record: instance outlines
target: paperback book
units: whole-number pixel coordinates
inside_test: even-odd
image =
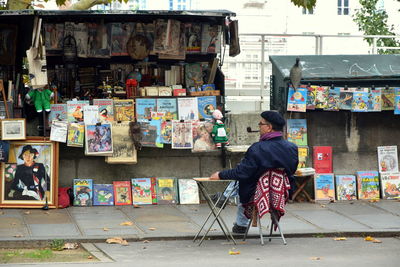
[[[199,191],[198,186],[195,180],[191,179],[178,179],[179,191],[179,203],[182,204],[198,204],[200,203],[199,196]]]
[[[317,86],[312,85],[307,87],[307,96],[306,109],[310,110],[314,110],[315,109],[316,99],[316,94],[318,86]]]
[[[177,180],[176,178],[168,177],[157,177],[156,180],[156,186],[157,198],[158,204],[178,204],[178,195],[177,184]]]
[[[368,95],[368,111],[371,112],[380,112],[381,110],[381,89],[379,88],[375,88],[377,89],[371,89]]]
[[[379,172],[387,172],[396,173],[399,171],[398,166],[398,160],[397,147],[396,145],[394,146],[377,146],[378,154]]]
[[[114,191],[114,199],[115,205],[132,205],[132,198],[131,185],[130,181],[113,181]]]
[[[132,196],[133,204],[143,205],[148,204],[148,205],[152,205],[154,201],[153,198],[155,196],[155,189],[153,184],[152,183],[152,178],[134,178],[131,180],[132,186]]]
[[[93,202],[93,180],[91,179],[73,179],[73,188],[74,198],[73,205],[76,206],[92,206]]]
[[[343,87],[345,88],[340,88],[339,103],[339,109],[344,110],[351,110],[352,108],[353,96],[353,92],[352,88]]]
[[[333,200],[335,199],[334,180],[334,174],[330,173],[329,174],[325,173],[326,174],[317,173],[315,176],[315,182],[314,180],[315,188],[315,200]]]
[[[337,200],[353,200],[357,199],[357,193],[356,188],[357,190],[356,183],[356,177],[353,175],[336,175],[336,188]]]
[[[382,198],[387,199],[400,199],[400,173],[381,173],[380,176],[381,182],[381,186]]]
[[[162,117],[163,120],[176,120],[178,117],[177,105],[177,101],[176,98],[158,98],[157,101],[157,112],[163,112],[164,114]]]
[[[318,109],[322,109],[326,108],[327,104],[327,100],[329,92],[329,87],[325,86],[322,86],[317,88],[316,93],[315,108]]]
[[[96,206],[105,206],[114,205],[114,191],[113,184],[94,184],[93,187],[93,205]]]
[[[368,110],[368,100],[369,100],[368,96],[368,92],[354,92],[353,95],[352,112],[367,112]]]
[[[379,199],[380,197],[379,176],[377,171],[357,171],[357,183],[358,199]]]
[[[287,122],[287,140],[290,142],[294,143],[299,146],[307,146],[307,124],[306,119],[288,119]]]

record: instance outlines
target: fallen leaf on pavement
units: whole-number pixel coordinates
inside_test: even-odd
[[[345,237],[338,237],[333,239],[336,241],[343,241],[348,239]]]
[[[50,212],[46,211],[47,212],[43,212],[46,214],[50,214]]]
[[[65,243],[63,247],[63,249],[71,250],[73,249],[77,249],[79,246],[79,244],[77,243]]]
[[[103,231],[109,231],[110,229],[106,227],[105,228],[104,226]]]
[[[25,211],[24,214],[28,214],[26,215],[30,214],[30,211]]]
[[[93,256],[90,255],[86,258],[90,259],[93,259]]]
[[[143,243],[149,243],[149,240],[144,240]]]
[[[133,207],[136,208],[140,208],[142,207],[136,204],[133,204]]]
[[[376,243],[381,243],[383,242],[377,239],[375,239],[371,242]]]
[[[319,257],[310,257],[310,260],[320,260],[323,258]]]
[[[319,205],[323,208],[325,208],[327,206],[325,205]]]
[[[379,202],[379,199],[372,199],[368,201],[371,203],[378,202]]]
[[[13,237],[20,238],[24,236],[20,234],[16,234],[17,235],[13,235],[15,236]]]
[[[148,230],[153,231],[157,230],[155,229],[157,228],[151,227],[149,228],[148,229]]]
[[[230,250],[229,253],[229,255],[239,255],[240,253],[240,251],[234,251]]]
[[[125,244],[125,242],[128,242],[121,237],[112,237],[114,238],[110,238],[106,240],[106,243],[110,244],[112,243],[121,244]]]
[[[124,226],[130,226],[134,224],[130,221],[125,221],[127,222],[123,222],[119,225]]]
[[[121,245],[126,246],[128,246],[130,244],[126,241],[128,240],[123,240],[121,243]]]
[[[368,236],[363,239],[366,241],[372,241],[375,239],[373,237],[369,236]]]

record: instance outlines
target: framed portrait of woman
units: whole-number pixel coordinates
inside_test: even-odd
[[[0,202],[0,207],[17,208],[41,208],[47,206],[50,208],[56,208],[58,204],[58,143],[42,138],[32,137],[28,137],[25,141],[11,141],[10,144],[8,162],[1,164]]]

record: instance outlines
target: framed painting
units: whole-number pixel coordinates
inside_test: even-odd
[[[14,65],[15,61],[16,49],[17,27],[16,25],[4,24],[0,24],[0,65]]]
[[[1,120],[1,136],[2,140],[25,140],[26,138],[26,123],[25,118],[20,118],[18,119],[5,119]]]
[[[8,163],[1,163],[0,203],[0,207],[19,208],[43,208],[46,204],[50,208],[56,208],[58,204],[58,143],[43,138],[33,137],[29,137],[24,141],[14,141],[10,142],[9,155]]]

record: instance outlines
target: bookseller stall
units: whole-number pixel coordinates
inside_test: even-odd
[[[189,178],[205,176],[222,167],[223,146],[228,142],[224,122],[224,76],[220,69],[225,51],[232,57],[240,53],[237,34],[238,26],[234,13],[224,10],[206,11],[48,11],[29,10],[25,11],[2,11],[0,18],[0,35],[7,45],[0,47],[0,69],[2,81],[0,87],[3,97],[3,111],[8,101],[10,110],[2,121],[2,154],[3,168],[0,207],[40,207],[44,205],[56,208],[58,187],[74,187],[75,205],[119,205],[139,203],[140,197],[146,196],[149,203],[179,203],[177,186]],[[29,153],[34,159],[33,172],[41,172],[42,176],[30,185],[22,179],[17,180],[19,166],[24,164],[25,158]],[[189,182],[182,186],[182,193],[193,187]],[[92,198],[95,192],[102,192],[102,200]],[[110,193],[115,195],[111,202]]]
[[[340,200],[363,199],[375,200],[380,198],[391,199],[400,197],[400,177],[398,169],[398,150],[400,130],[398,126],[400,122],[400,57],[395,55],[343,55],[311,56],[302,55],[298,56],[270,56],[273,72],[271,91],[271,109],[275,109],[285,114],[288,120],[287,131],[288,140],[299,145],[299,167],[313,167],[315,171],[314,188],[309,184],[309,193],[314,193],[315,200]],[[290,85],[290,70],[299,57],[302,74],[301,84],[295,91]]]

